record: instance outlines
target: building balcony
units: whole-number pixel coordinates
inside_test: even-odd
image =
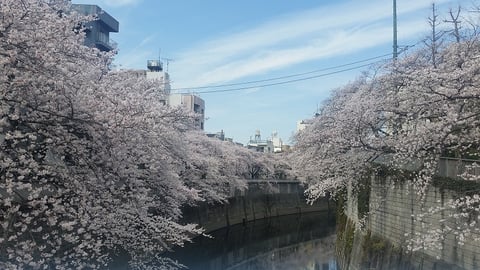
[[[119,22],[114,18],[106,12],[96,5],[72,4],[72,8],[73,8],[78,12],[85,15],[95,15],[98,17],[98,21],[109,31],[107,32],[118,32],[119,30]]]
[[[102,40],[98,39],[94,41],[95,45],[94,43],[95,46],[103,51],[110,51],[115,49],[118,47],[118,43],[111,39],[107,40]]]

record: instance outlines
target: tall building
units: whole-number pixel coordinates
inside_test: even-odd
[[[195,119],[195,123],[194,124],[196,129],[204,130],[205,116],[205,103],[203,99],[195,95],[191,94],[169,94],[168,104],[171,106],[180,106],[184,107],[187,111],[192,112],[198,115]]]
[[[194,121],[195,128],[202,130],[204,130],[205,116],[205,103],[203,99],[193,94],[171,94],[171,87],[169,74],[164,70],[162,61],[158,60],[147,60],[147,70],[145,73],[145,75],[148,80],[154,80],[158,82],[162,87],[168,97],[166,102],[168,105],[173,107],[180,106],[190,112],[197,114],[197,116]]]
[[[159,60],[149,60],[147,61],[147,65],[146,78],[149,80],[155,80],[159,82],[159,84],[163,86],[163,90],[167,95],[170,94],[171,86],[170,81],[169,74],[163,70],[163,63]]]
[[[114,18],[106,12],[96,5],[76,4],[72,4],[72,8],[81,14],[86,15],[93,15],[97,16],[97,20],[89,21],[85,26],[86,37],[85,41],[85,45],[92,47],[95,47],[102,51],[110,51],[116,48],[117,44],[110,39],[110,32],[119,32],[119,22]]]

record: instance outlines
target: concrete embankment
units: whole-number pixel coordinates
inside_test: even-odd
[[[478,189],[480,184],[441,177],[437,177],[433,184],[429,186],[424,198],[416,193],[408,179],[399,179],[398,175],[377,175],[372,176],[365,190],[361,190],[360,193],[349,190],[344,210],[346,218],[343,223],[341,235],[347,244],[343,243],[343,252],[347,252],[348,261],[341,262],[349,269],[361,269],[381,266],[386,269],[480,269],[480,241],[473,241],[480,238],[480,227],[478,222],[473,223],[477,213],[467,213],[448,207],[444,210],[435,212],[431,210],[447,206],[447,203]],[[421,248],[415,252],[407,252],[407,246],[412,236],[420,240],[416,243]],[[431,240],[437,244],[438,248],[432,248]],[[462,234],[466,234],[467,239],[461,241]],[[436,232],[436,239],[432,237],[431,232]],[[421,221],[415,218],[422,216]]]
[[[212,204],[206,203],[202,203],[194,207],[187,207],[183,209],[184,217],[183,222],[188,223],[195,223],[200,225],[208,232],[233,225],[238,224],[244,224],[255,220],[273,217],[320,211],[331,211],[333,216],[334,210],[334,204],[326,199],[320,200],[311,205],[306,203],[303,186],[298,181],[275,181],[268,184],[256,182],[249,183],[249,188],[243,192],[237,192],[235,195],[228,199],[228,203],[221,204],[217,203]]]

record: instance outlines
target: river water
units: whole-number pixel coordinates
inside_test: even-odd
[[[329,270],[338,270],[335,255],[335,222],[333,214],[325,212],[315,212],[264,219],[219,230],[210,233],[212,238],[198,237],[184,247],[173,252],[170,257],[185,265],[190,269],[197,270],[252,270],[273,269],[278,270],[282,269]]]

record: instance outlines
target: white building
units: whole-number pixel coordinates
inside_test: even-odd
[[[312,120],[310,119],[306,119],[308,120],[301,120],[297,121],[296,132],[297,132],[301,131],[305,129],[312,124]]]
[[[273,132],[272,134],[273,152],[276,153],[282,152],[283,148],[283,143],[282,139],[278,136],[278,132]]]
[[[168,72],[164,71],[163,67],[163,63],[159,60],[148,60],[147,65],[146,78],[149,80],[154,80],[159,82],[168,97],[166,101],[167,105],[174,107],[179,106],[183,107],[189,112],[194,113],[198,115],[195,119],[195,127],[198,129],[204,130],[205,116],[205,101],[198,96],[191,94],[171,94],[171,89],[170,78]]]
[[[197,129],[204,130],[205,116],[205,103],[203,99],[195,95],[191,94],[170,94],[168,100],[167,104],[173,107],[180,106],[184,108],[188,111],[197,114],[197,116],[195,119],[195,126]]]
[[[298,121],[297,122],[296,132],[298,133],[298,132],[303,130],[309,126],[313,124],[315,118],[319,116],[319,112],[315,113],[313,118],[307,119],[302,120]]]
[[[148,70],[146,72],[146,78],[149,80],[154,80],[158,81],[160,85],[162,85],[165,92],[165,94],[169,95],[171,90],[171,87],[169,75],[166,71],[163,70],[163,66],[161,61],[159,60],[148,60],[147,62],[147,66]]]
[[[257,151],[255,152],[273,153],[274,151],[274,147],[273,142],[271,139],[263,140],[261,138],[260,132],[258,129],[255,134],[255,135],[254,139],[250,138],[250,140],[247,145],[248,150],[249,149]]]

